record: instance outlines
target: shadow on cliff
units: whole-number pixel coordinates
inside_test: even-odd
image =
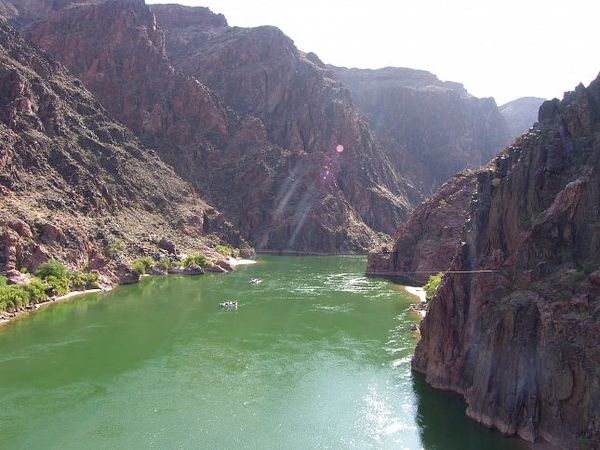
[[[427,385],[423,376],[413,372],[413,388],[417,402],[417,414],[416,421],[421,439],[423,450],[525,450],[531,447],[527,443],[515,438],[506,438],[498,441],[498,431],[488,429],[465,417],[466,405],[463,399],[457,394],[436,390]]]

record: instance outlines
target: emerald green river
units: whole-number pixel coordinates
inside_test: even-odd
[[[124,286],[107,293],[83,296],[43,308],[0,329],[0,449],[218,449],[241,448],[261,449],[374,448],[462,450],[510,450],[523,448],[518,440],[508,439],[465,418],[465,403],[457,396],[432,390],[409,367],[417,337],[408,328],[420,318],[408,309],[413,300],[401,287],[384,280],[364,278],[365,260],[360,257],[285,257],[265,256],[231,274],[188,277],[148,277],[136,285]],[[239,300],[238,310],[222,310],[217,304],[225,299]],[[259,284],[250,284],[251,277],[264,280]]]

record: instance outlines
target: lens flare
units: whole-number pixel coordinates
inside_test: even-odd
[[[336,150],[338,153],[342,153],[344,150],[344,146],[340,144],[338,146],[337,144]]]

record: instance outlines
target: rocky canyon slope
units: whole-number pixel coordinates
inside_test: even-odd
[[[413,361],[414,369],[424,374],[431,385],[461,393],[468,403],[467,414],[479,422],[530,441],[541,438],[567,449],[598,448],[600,441],[600,222],[600,76],[586,88],[581,84],[561,101],[555,100],[544,103],[539,112],[539,123],[476,175],[474,193],[449,269],[469,273],[449,273],[444,277],[421,326],[421,337]]]
[[[97,97],[110,113],[134,131],[146,145],[152,147],[182,176],[194,184],[203,197],[225,212],[233,224],[260,249],[329,252],[363,252],[379,239],[375,231],[391,232],[420,197],[393,169],[389,161],[374,141],[368,128],[352,108],[348,92],[337,82],[329,78],[321,64],[298,52],[287,37],[269,27],[249,30],[225,29],[235,34],[224,44],[224,35],[215,38],[210,51],[203,47],[193,46],[194,51],[209,58],[212,72],[185,70],[171,46],[166,44],[160,21],[170,24],[160,13],[158,22],[142,0],[75,3],[29,22],[21,17],[26,33],[34,42],[65,64]],[[219,30],[224,20],[221,16],[211,16],[209,21],[185,10],[186,21],[210,34]],[[238,88],[222,92],[214,79],[219,73]],[[250,99],[257,107],[250,110],[239,107]],[[276,61],[264,57],[270,51],[277,55]],[[268,74],[270,80],[268,88],[261,83]],[[21,5],[26,2],[14,0],[12,4]],[[208,61],[190,57],[192,62]]]
[[[122,125],[112,120],[90,92],[62,66],[26,42],[16,31],[0,22],[0,202],[0,270],[9,271],[24,267],[31,271],[51,257],[58,257],[78,269],[109,271],[110,259],[155,252],[161,239],[166,237],[185,251],[199,249],[210,243],[227,242],[236,246],[246,245],[240,236],[221,214],[198,197],[191,185],[180,178],[150,150],[146,148]],[[119,255],[110,255],[110,246],[120,241]]]
[[[355,105],[367,120],[399,174],[408,179],[426,195],[433,193],[438,187],[457,173],[468,168],[475,168],[485,164],[521,133],[511,134],[493,98],[478,98],[473,96],[459,83],[441,81],[434,75],[426,71],[391,67],[376,70],[360,69],[351,69],[329,66],[333,74],[349,88]]]

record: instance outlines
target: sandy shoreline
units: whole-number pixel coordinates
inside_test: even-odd
[[[235,267],[239,265],[256,264],[256,260],[237,258],[230,258],[226,261],[233,267]]]
[[[418,298],[422,304],[426,302],[426,293],[423,288],[419,287],[404,286],[405,291],[409,293],[409,294]],[[426,310],[424,309],[420,309],[416,311],[424,318],[426,314]]]

